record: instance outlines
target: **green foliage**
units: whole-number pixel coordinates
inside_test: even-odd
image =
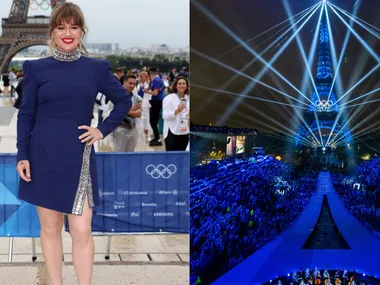
[[[174,60],[171,60],[162,54],[156,54],[153,58],[143,57],[122,56],[114,55],[107,56],[106,59],[110,62],[112,71],[119,67],[122,67],[126,69],[142,68],[145,66],[149,68],[153,66],[157,68],[162,73],[169,73],[173,68],[177,68],[177,72],[178,71],[185,66],[188,71],[189,69],[189,61],[183,60],[178,57],[174,58]]]

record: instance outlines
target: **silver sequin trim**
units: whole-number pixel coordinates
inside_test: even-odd
[[[83,210],[85,201],[86,194],[87,193],[89,206],[90,208],[94,207],[94,202],[93,198],[91,178],[90,171],[90,162],[91,146],[86,144],[83,155],[82,166],[80,176],[80,180],[75,198],[73,207],[72,214],[77,215],[82,215]]]
[[[53,49],[53,58],[54,58],[59,61],[67,62],[71,62],[77,60],[81,57],[82,53],[80,49],[76,49],[75,51],[71,52],[65,52],[58,50],[55,46]]]

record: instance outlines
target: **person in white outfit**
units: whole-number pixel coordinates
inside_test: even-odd
[[[152,95],[149,94],[144,91],[151,89],[149,87],[149,77],[148,72],[144,71],[140,73],[139,79],[139,83],[137,86],[138,95],[143,99],[142,102],[142,117],[141,117],[145,135],[148,135],[148,132],[151,131],[150,120],[150,110],[151,106],[149,102],[151,99]]]
[[[116,152],[134,152],[138,142],[139,136],[139,119],[141,116],[141,105],[142,101],[141,97],[132,93],[136,86],[136,76],[132,74],[127,74],[125,77],[123,86],[124,86],[128,93],[132,95],[132,101],[133,105],[130,111],[111,134],[108,139],[106,138],[102,141],[108,145]],[[113,109],[113,102],[109,101],[103,111],[103,115],[107,118]]]
[[[188,91],[188,81],[185,77],[179,76],[175,78],[175,79],[171,88],[172,93],[166,96],[163,101],[163,110],[162,114],[164,122],[163,131],[166,149],[166,151],[185,151],[188,145],[189,139],[189,123],[190,105]]]
[[[17,86],[18,81],[17,80],[17,76],[15,72],[16,72],[14,68],[13,68],[11,72],[9,74],[9,80],[11,91],[10,93],[13,98],[14,94],[15,89]]]

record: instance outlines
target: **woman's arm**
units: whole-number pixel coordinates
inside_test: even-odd
[[[101,77],[99,80],[99,92],[105,95],[114,104],[114,108],[108,117],[100,124],[98,128],[103,135],[103,138],[113,131],[122,120],[126,116],[130,110],[132,106],[132,102],[131,97],[120,83],[114,76],[111,71],[111,67],[109,61],[106,60],[102,62],[102,70]]]
[[[36,72],[32,66],[32,62],[28,60],[24,62],[23,67],[24,74],[23,85],[22,103],[19,110],[17,124],[17,161],[25,160],[29,160],[29,146],[32,132],[35,122],[36,109],[38,90],[39,86],[36,78],[35,77]]]

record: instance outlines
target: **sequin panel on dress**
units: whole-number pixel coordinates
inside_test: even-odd
[[[86,144],[83,155],[81,172],[80,175],[80,179],[73,207],[72,214],[77,215],[82,215],[83,210],[85,201],[86,193],[88,198],[89,207],[94,207],[94,202],[93,198],[91,178],[90,171],[90,156],[92,147]]]

